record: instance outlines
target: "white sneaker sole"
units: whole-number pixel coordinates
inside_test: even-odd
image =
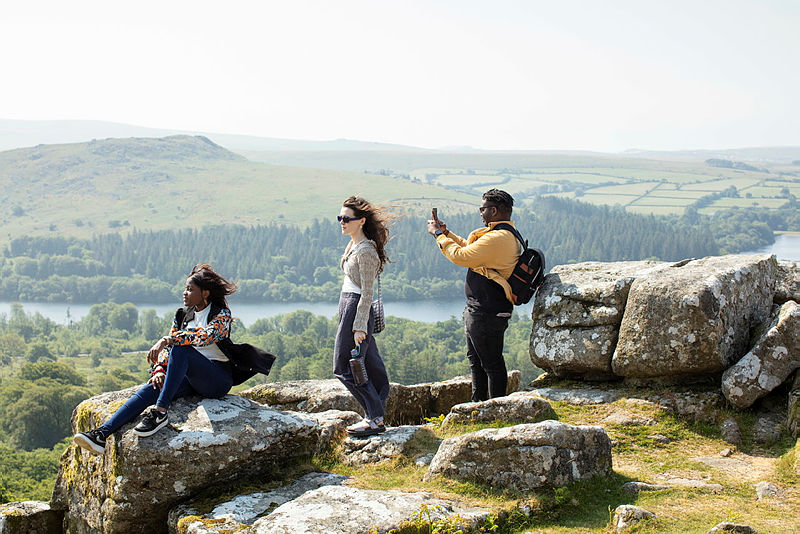
[[[83,434],[82,433],[78,433],[74,435],[73,440],[77,445],[93,454],[101,455],[104,454],[105,449],[95,443]]]
[[[147,431],[143,431],[138,429],[138,427],[133,429],[133,433],[141,437],[147,437],[152,435],[168,424],[168,418],[165,418],[164,420],[151,430]]]

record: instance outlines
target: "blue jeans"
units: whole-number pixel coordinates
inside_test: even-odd
[[[353,325],[357,306],[361,296],[356,293],[341,293],[339,307],[339,320],[334,349],[334,374],[345,386],[363,408],[368,419],[374,419],[384,416],[386,400],[389,394],[390,385],[387,373],[383,362],[379,354],[373,334],[374,318],[371,309],[369,315],[367,337],[361,344],[361,356],[363,357],[369,380],[366,384],[360,385],[356,384],[349,365],[350,351],[355,348],[353,336]]]
[[[104,436],[108,436],[136,417],[153,404],[168,409],[172,400],[189,395],[197,395],[209,398],[221,398],[232,388],[232,379],[229,363],[212,361],[190,346],[173,346],[170,350],[170,355],[164,384],[160,391],[150,383],[144,385],[126,401],[124,405],[107,421],[99,427]]]

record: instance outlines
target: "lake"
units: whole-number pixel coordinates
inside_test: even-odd
[[[446,300],[400,301],[385,301],[385,308],[387,315],[427,322],[434,322],[447,319],[451,316],[460,317],[464,306],[464,299]],[[234,314],[248,327],[257,319],[288,313],[302,309],[322,316],[333,317],[337,310],[337,303],[332,302],[312,303],[305,302],[285,303],[238,303],[235,296],[229,299]],[[68,316],[74,322],[86,316],[92,304],[41,303],[23,302],[24,310],[29,313],[37,312],[61,324],[66,324]],[[747,253],[765,253],[774,254],[781,260],[800,261],[800,234],[778,234],[773,245]],[[180,304],[178,300],[173,304],[163,304],[135,303],[139,310],[154,308],[159,315],[169,314],[170,318]],[[517,313],[530,317],[532,303],[516,308]],[[0,301],[0,312],[9,315],[11,302]]]
[[[333,302],[313,303],[304,302],[288,303],[238,303],[234,296],[228,299],[234,315],[240,319],[245,326],[250,326],[258,319],[288,313],[299,310],[306,310],[318,315],[329,317],[335,316],[338,304]],[[386,315],[428,322],[447,320],[451,316],[460,317],[465,303],[464,299],[452,299],[454,300],[384,301]],[[87,315],[92,304],[41,303],[33,302],[23,302],[23,308],[28,313],[38,312],[50,319],[61,324],[67,324],[68,317],[73,321],[77,321]],[[180,303],[174,304],[164,304],[134,303],[140,311],[147,308],[155,309],[159,316],[167,314],[170,318]],[[517,313],[530,317],[532,302],[524,306],[516,307]],[[0,301],[0,314],[10,315],[11,302]]]
[[[765,253],[774,254],[780,260],[800,261],[800,235],[796,234],[780,234],[775,236],[775,244],[756,250],[747,253]]]

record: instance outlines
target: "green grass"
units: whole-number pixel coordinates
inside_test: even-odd
[[[336,452],[316,464],[318,468],[352,477],[355,486],[371,489],[401,489],[407,491],[429,491],[440,497],[455,499],[498,511],[495,532],[588,533],[609,533],[610,511],[622,504],[634,504],[656,513],[658,518],[639,524],[631,532],[664,533],[704,533],[721,521],[736,521],[746,523],[765,533],[800,532],[800,491],[797,487],[798,476],[794,466],[796,451],[793,440],[787,438],[770,446],[756,445],[752,440],[754,417],[748,412],[726,411],[722,417],[735,416],[745,439],[732,458],[751,457],[767,466],[763,479],[773,481],[784,489],[784,499],[755,501],[754,485],[761,477],[745,480],[700,462],[696,457],[717,456],[719,451],[731,446],[720,439],[718,426],[680,418],[662,411],[655,406],[622,399],[608,405],[575,406],[562,402],[551,402],[559,420],[569,424],[591,424],[604,426],[615,444],[612,450],[614,471],[610,476],[575,483],[563,488],[520,492],[492,488],[478,482],[466,482],[440,478],[423,483],[424,468],[414,466],[413,457],[436,449],[435,441],[430,437],[446,438],[490,427],[507,426],[503,423],[492,425],[451,425],[443,427],[435,423],[430,424],[430,433],[420,441],[412,455],[380,464],[355,469],[337,461]],[[722,493],[674,486],[666,490],[631,495],[622,490],[622,484],[634,480],[654,483],[663,482],[665,475],[705,480],[723,485]],[[609,414],[621,410],[655,420],[652,426],[611,424],[603,421]],[[656,433],[666,436],[672,441],[663,445],[650,437]],[[530,515],[508,512],[521,507],[529,507]]]

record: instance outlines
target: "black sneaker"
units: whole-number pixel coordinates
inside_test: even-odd
[[[142,420],[133,430],[134,433],[140,436],[146,437],[152,435],[168,424],[168,414],[159,412],[156,408],[152,408],[146,412]]]
[[[97,428],[89,431],[75,434],[73,440],[77,445],[93,454],[103,454],[105,450],[106,438]]]

